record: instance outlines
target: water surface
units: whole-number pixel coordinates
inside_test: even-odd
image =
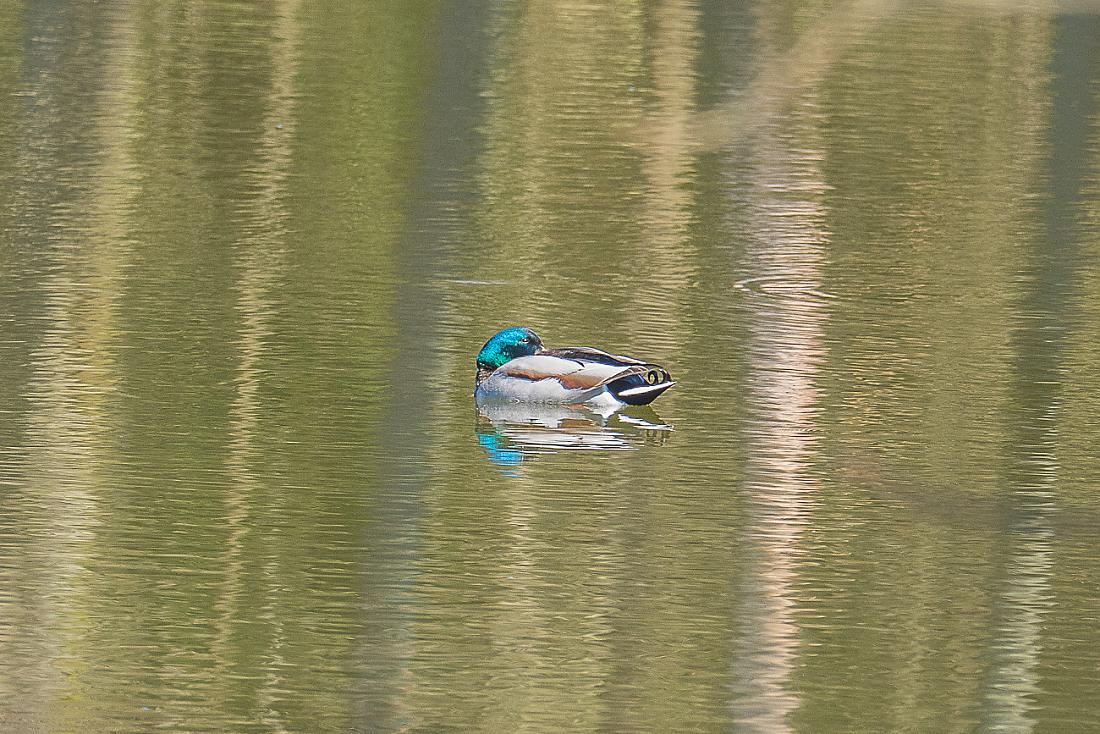
[[[687,731],[782,732],[1090,732],[1100,729],[1100,558],[1094,546],[1100,526],[1100,176],[1100,19],[1093,4],[653,1],[504,3],[74,2],[0,6],[0,368],[0,729],[6,732]],[[606,416],[578,410],[480,411],[472,404],[473,355],[496,329],[531,325],[549,345],[591,344],[663,363],[680,383],[650,408]]]

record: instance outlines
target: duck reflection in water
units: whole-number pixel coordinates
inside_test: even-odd
[[[503,474],[519,476],[521,464],[531,456],[578,450],[615,451],[636,449],[645,444],[663,444],[672,430],[650,407],[633,407],[627,413],[611,408],[600,410],[585,406],[529,403],[480,399],[476,401],[478,411],[477,430],[478,440],[490,460]]]

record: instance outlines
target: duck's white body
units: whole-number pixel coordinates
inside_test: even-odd
[[[537,403],[566,404],[603,403],[621,405],[607,390],[605,382],[617,376],[622,370],[613,366],[596,363],[583,363],[548,355],[533,355],[512,360],[496,370],[477,386],[476,395],[481,398]]]

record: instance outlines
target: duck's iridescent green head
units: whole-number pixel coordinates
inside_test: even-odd
[[[479,370],[487,370],[492,371],[509,361],[517,357],[533,355],[542,349],[542,341],[534,331],[524,327],[510,327],[499,332],[487,341],[480,351],[477,357],[477,366]]]

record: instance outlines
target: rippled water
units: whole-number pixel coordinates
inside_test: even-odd
[[[0,319],[0,730],[7,732],[389,731],[1088,732],[1100,730],[1100,459],[1100,143],[1100,7],[1087,3],[725,3],[700,0],[492,3],[149,2],[12,2],[0,13]],[[605,415],[577,409],[473,406],[473,356],[489,334],[510,323],[533,326],[549,345],[592,344],[663,363],[680,383],[649,408]]]

